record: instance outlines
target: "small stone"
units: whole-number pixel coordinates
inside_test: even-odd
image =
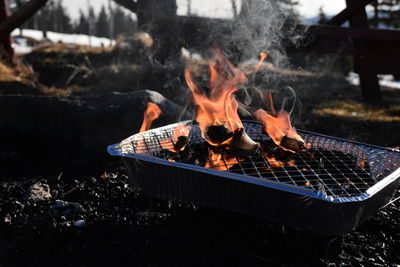
[[[77,220],[79,221],[75,221],[73,224],[73,226],[81,228],[79,227],[85,227],[86,225],[86,224],[85,220]]]
[[[6,214],[4,218],[4,223],[7,224],[11,224],[12,219],[10,214]]]
[[[17,205],[16,206],[20,208],[21,210],[24,209],[25,205],[18,201],[13,202]]]
[[[60,200],[56,200],[56,201],[53,205],[49,207],[49,214],[55,218],[60,219],[65,218],[73,218],[86,212],[82,205],[78,203],[68,202]]]
[[[30,186],[24,197],[25,200],[37,201],[41,201],[50,199],[52,196],[50,192],[50,188],[49,185],[39,182]]]

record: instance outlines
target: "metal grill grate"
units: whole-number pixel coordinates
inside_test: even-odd
[[[227,167],[229,172],[233,172],[261,179],[266,179],[277,182],[310,189],[334,197],[352,197],[361,195],[382,178],[388,175],[400,165],[398,154],[381,148],[360,144],[325,136],[304,132],[300,132],[306,143],[311,143],[311,149],[306,152],[297,153],[294,158],[294,164],[274,167],[273,161],[267,159],[259,154],[249,156],[244,159],[236,159],[232,164],[224,160],[220,163]],[[175,126],[185,125],[189,132],[189,141],[188,146],[196,146],[205,142],[201,135],[199,127],[189,122],[185,122],[148,131],[144,133],[137,134],[121,142],[119,148],[122,154],[137,153],[160,157],[167,160],[187,163],[178,153],[173,157],[166,155],[163,151],[174,147],[173,138]],[[245,122],[244,126],[247,134],[255,141],[266,141],[271,139],[261,131],[261,123]],[[203,166],[205,162],[197,162],[197,165]]]

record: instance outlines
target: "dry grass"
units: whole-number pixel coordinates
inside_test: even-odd
[[[387,107],[377,106],[357,102],[349,100],[347,101],[336,101],[329,103],[323,107],[314,110],[315,114],[324,116],[325,115],[332,115],[340,117],[350,118],[356,120],[371,121],[394,122],[400,122],[400,105],[391,105]]]
[[[145,48],[150,48],[153,44],[153,40],[149,34],[145,32],[138,32],[140,33],[136,33],[135,36],[141,42]]]
[[[13,64],[8,64],[0,61],[0,82],[16,82],[29,87],[33,88],[37,88],[38,92],[48,95],[59,96],[65,96],[70,95],[74,93],[80,93],[86,91],[87,89],[82,87],[76,86],[71,86],[67,88],[63,89],[52,87],[48,87],[43,85],[38,82],[38,78],[37,73],[35,73],[30,65],[23,63],[21,59],[17,58]],[[15,92],[11,88],[10,92]]]
[[[0,62],[0,81],[3,82],[11,82],[15,81],[31,85],[36,81],[36,76],[31,66],[29,65],[24,64],[21,60],[17,59],[16,58],[16,62],[13,64],[8,64],[1,61]]]
[[[124,72],[137,72],[141,70],[142,66],[141,66],[137,64],[129,64],[119,65],[113,64],[108,67],[103,69],[107,70],[114,74],[118,74]]]
[[[97,47],[93,47],[81,45],[72,44],[54,43],[43,43],[35,48],[33,51],[35,52],[44,53],[77,53],[75,54],[83,53],[87,53],[98,54],[112,51],[114,48],[114,46]]]
[[[293,124],[297,128],[357,141],[388,147],[397,147],[400,145],[398,135],[400,128],[400,90],[389,90],[386,88],[382,88],[383,100],[381,104],[369,104],[361,97],[361,90],[359,87],[350,85],[345,79],[345,77],[337,76],[333,74],[314,77],[303,77],[293,80],[291,85],[296,91],[301,108],[295,110],[293,114]]]
[[[86,91],[89,89],[78,86],[71,86],[67,88],[63,89],[53,87],[49,87],[43,86],[40,91],[46,95],[57,96],[66,96],[71,95],[77,93],[81,93]]]

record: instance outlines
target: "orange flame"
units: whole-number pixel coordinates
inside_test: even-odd
[[[291,125],[289,114],[283,110],[279,111],[276,116],[272,116],[262,109],[258,109],[255,114],[258,120],[262,121],[264,124],[264,131],[271,137],[275,144],[280,145],[282,138],[285,136],[304,142],[304,141],[300,135],[298,135],[296,131]]]
[[[264,124],[263,130],[271,137],[275,144],[280,145],[282,138],[285,136],[295,139],[304,143],[304,141],[301,136],[299,136],[291,124],[290,117],[289,113],[283,110],[276,112],[273,103],[272,94],[273,93],[269,92],[267,98],[268,104],[270,108],[272,115],[268,114],[265,110],[261,109],[257,110],[255,114],[258,120],[262,121]],[[261,52],[259,61],[255,67],[256,72],[260,69],[262,62],[268,57],[267,53]],[[288,149],[281,147],[286,150]]]
[[[276,167],[280,167],[291,166],[291,167],[295,166],[295,163],[293,159],[289,161],[286,162],[280,161],[273,155],[269,156],[267,153],[262,153],[263,156],[267,161],[272,168]]]
[[[202,92],[193,81],[190,69],[186,67],[185,74],[185,79],[193,95],[194,101],[197,106],[196,120],[199,124],[203,138],[205,138],[209,143],[213,143],[207,139],[206,134],[208,127],[212,125],[223,125],[232,133],[236,130],[243,127],[237,111],[239,104],[233,95],[238,89],[237,85],[246,82],[247,80],[246,76],[230,62],[225,58],[220,50],[216,48],[215,53],[215,60],[208,60],[210,71],[210,89],[207,95]],[[212,144],[216,146],[220,144]]]
[[[147,105],[147,107],[144,113],[144,116],[142,125],[139,131],[139,132],[143,132],[149,130],[151,127],[152,122],[158,118],[160,116],[161,112],[160,108],[155,104],[150,102],[148,102]]]
[[[259,54],[260,58],[259,62],[256,64],[255,69],[255,73],[258,72],[261,67],[262,64],[265,59],[267,58],[268,54],[264,52],[262,52]]]
[[[278,146],[280,146],[282,138],[286,136],[295,139],[304,143],[304,141],[301,136],[297,134],[296,130],[292,127],[289,113],[283,110],[276,112],[272,101],[272,96],[270,93],[268,96],[269,104],[271,109],[272,115],[268,113],[263,109],[259,109],[255,112],[256,118],[264,124],[263,131],[267,133]],[[285,148],[281,146],[285,150],[289,150]]]
[[[177,151],[175,148],[175,145],[180,137],[183,136],[188,136],[189,134],[189,130],[187,126],[185,125],[180,125],[174,128],[174,133],[172,137],[167,139],[164,139],[160,141],[160,145],[163,149],[167,149],[172,152],[174,152],[181,151],[185,149],[185,146],[180,147]]]
[[[234,165],[239,163],[239,161],[243,161],[242,160],[235,157],[231,157],[227,154],[223,154],[217,153],[213,151],[210,149],[209,161],[206,162],[204,167],[208,168],[212,168],[218,170],[224,171],[228,170]]]

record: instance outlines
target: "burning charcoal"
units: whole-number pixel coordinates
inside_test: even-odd
[[[296,139],[285,136],[282,139],[280,144],[282,147],[292,151],[295,153],[305,150],[306,147],[305,146],[303,142]]]
[[[166,158],[173,157],[175,153],[171,151],[168,149],[163,149],[159,152],[161,157]]]
[[[160,151],[161,158],[162,157],[170,161],[177,161],[175,160],[179,159],[179,161],[186,162],[185,159],[188,157],[182,156],[181,158],[182,151],[172,151],[168,149],[164,149]]]
[[[237,130],[233,135],[232,148],[236,150],[240,150],[241,151],[246,152],[246,154],[254,154],[259,146],[259,143],[256,142],[251,139],[246,133],[242,127],[241,129]]]
[[[275,166],[280,166],[293,165],[295,160],[296,154],[283,149],[275,144],[272,140],[262,140],[259,147],[264,157],[270,164],[272,166],[277,167]]]
[[[174,149],[177,151],[179,151],[186,146],[189,140],[190,139],[186,136],[179,136],[175,144],[174,145]]]
[[[213,142],[217,143],[221,143],[230,138],[231,136],[232,138],[232,133],[223,125],[211,125],[213,126],[209,126],[207,132],[208,138]]]

